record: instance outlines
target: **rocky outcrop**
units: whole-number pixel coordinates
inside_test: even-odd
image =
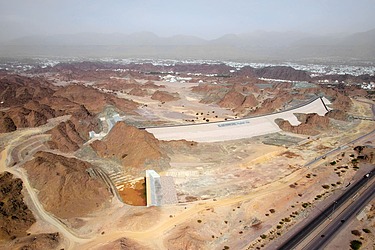
[[[348,121],[348,116],[346,112],[341,110],[331,110],[324,115],[326,116],[333,119],[338,120],[344,121]]]
[[[36,250],[44,250],[57,249],[62,239],[59,233],[47,233],[43,234],[35,234],[18,239],[10,243],[9,247],[11,248],[9,249]]]
[[[330,88],[323,88],[322,90],[326,96],[330,97],[332,105],[331,103],[331,105],[334,109],[343,110],[343,111],[347,110],[351,107],[352,103],[351,98],[341,93],[337,90]]]
[[[134,88],[128,93],[131,95],[144,97],[145,96],[149,93],[146,92],[148,91],[141,88],[138,86]]]
[[[44,209],[58,217],[63,219],[67,219],[84,216],[103,208],[109,201],[112,196],[105,183],[97,177],[88,175],[88,169],[93,167],[91,164],[74,158],[69,158],[51,153],[45,152],[39,152],[35,154],[33,159],[23,164],[26,170],[32,187],[38,190],[38,197],[44,208]]]
[[[132,240],[125,238],[121,238],[113,242],[108,243],[96,249],[101,250],[109,250],[107,249],[116,250],[129,250],[127,249],[136,250],[146,250],[150,249]]]
[[[152,81],[147,81],[143,86],[143,88],[152,89],[166,88],[165,87],[164,85],[157,85]]]
[[[36,220],[31,211],[23,201],[22,188],[23,190],[22,180],[17,178],[13,178],[12,174],[8,172],[0,173],[0,239],[9,240],[18,237],[26,236],[27,232],[26,232]]]
[[[219,106],[231,109],[234,109],[242,105],[245,100],[246,97],[240,93],[232,89],[232,90],[228,92],[218,104]]]
[[[283,106],[292,100],[291,95],[288,93],[279,93],[281,94],[275,97],[265,99],[262,103],[254,112],[254,114],[268,114],[279,110],[283,108]]]
[[[129,125],[123,122],[117,122],[108,135],[101,141],[97,140],[92,143],[91,146],[101,157],[110,158],[120,161],[123,166],[127,168],[145,169],[146,165],[151,164],[153,168],[168,166],[169,159],[160,146],[159,142],[152,134]]]
[[[161,102],[166,102],[175,101],[179,99],[180,99],[178,93],[170,93],[166,91],[162,91],[158,90],[152,94],[151,99],[160,101]]]
[[[258,69],[255,70],[257,76],[262,78],[277,79],[295,81],[310,81],[311,79],[310,75],[305,71],[299,70],[297,70],[291,67],[283,66],[269,66],[271,67],[266,67]]]
[[[4,112],[0,112],[0,133],[6,133],[15,131],[17,128],[12,119]]]
[[[283,131],[291,132],[292,133],[310,135],[316,135],[323,131],[327,129],[329,125],[329,118],[324,116],[320,116],[315,113],[311,113],[313,114],[295,114],[300,122],[302,123],[296,126],[291,125],[289,121],[281,119],[276,119],[275,122]]]
[[[69,85],[68,87],[62,88],[55,92],[54,96],[62,97],[67,99],[72,102],[81,104],[85,106],[90,112],[95,113],[101,112],[107,105],[112,105],[124,112],[133,112],[137,108],[138,104],[132,101],[118,98],[112,95],[98,91],[98,90],[93,88],[80,85]]]
[[[43,125],[47,123],[48,118],[41,113],[37,111],[28,109],[23,107],[18,107],[14,108],[11,108],[8,112],[7,110],[7,114],[12,120],[16,126],[18,128],[35,127]]]
[[[83,145],[84,141],[84,139],[80,137],[80,136],[75,127],[75,126],[72,121],[68,120],[67,122],[61,122],[58,126],[46,132],[51,135],[51,139],[48,143],[48,146],[52,149],[57,149],[63,152],[73,152],[77,150]]]

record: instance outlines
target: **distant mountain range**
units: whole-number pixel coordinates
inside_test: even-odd
[[[228,34],[213,40],[207,40],[193,36],[178,35],[169,37],[161,37],[149,32],[144,32],[129,34],[114,33],[110,34],[86,33],[46,36],[28,36],[0,43],[0,56],[79,56],[100,57],[104,56],[113,57],[167,58],[174,59],[202,59],[225,60],[353,60],[375,60],[375,29],[365,32],[350,34],[340,34],[320,36],[299,32],[271,32],[259,31],[243,34]]]

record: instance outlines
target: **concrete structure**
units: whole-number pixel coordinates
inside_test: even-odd
[[[147,206],[159,206],[161,205],[162,195],[160,177],[154,170],[146,170],[146,186],[147,202]]]
[[[328,112],[326,105],[330,104],[328,99],[319,97],[303,105],[284,111],[276,113],[254,117],[220,122],[174,126],[156,127],[144,128],[149,132],[153,134],[158,140],[182,140],[182,139],[199,142],[212,142],[232,140],[254,137],[271,133],[280,132],[281,130],[275,122],[275,119],[280,118],[288,121],[295,126],[300,124],[300,123],[294,113],[316,113],[322,116]]]
[[[170,204],[174,204],[178,203],[176,190],[174,184],[173,177],[169,176],[161,176],[153,170],[146,170],[146,189],[147,203],[147,207],[154,206],[158,206]]]
[[[122,119],[119,114],[115,113],[112,117],[107,119],[103,117],[102,117],[99,119],[103,122],[106,121],[107,125],[107,132],[103,131],[97,134],[95,131],[90,131],[89,134],[90,139],[97,138],[101,139],[102,138],[108,134],[117,122],[122,121]]]

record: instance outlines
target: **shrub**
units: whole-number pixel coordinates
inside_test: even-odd
[[[201,220],[197,220],[198,223],[201,223],[203,221]]]
[[[271,213],[275,213],[275,209],[271,209],[269,210]]]
[[[331,166],[336,165],[336,161],[332,161],[331,163],[330,161],[330,165],[333,165]]]
[[[356,250],[360,249],[361,245],[362,247],[362,242],[357,240],[354,240],[350,242],[350,245],[351,249]]]
[[[266,239],[268,237],[264,234],[263,234],[259,236],[263,239]]]
[[[323,185],[321,186],[325,189],[329,189],[329,185]]]
[[[361,232],[357,230],[352,230],[351,233],[356,236],[360,236],[361,234]]]
[[[366,229],[361,229],[366,233],[371,233],[371,231],[369,229],[365,228]]]

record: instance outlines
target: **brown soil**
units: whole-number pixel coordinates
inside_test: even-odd
[[[46,250],[55,249],[58,247],[61,240],[59,233],[51,233],[49,234],[40,234],[32,235],[18,239],[12,242],[10,247],[11,249],[34,250]]]
[[[147,204],[145,192],[146,192],[145,187],[145,181],[146,180],[142,179],[134,183],[132,182],[127,182],[123,184],[124,186],[119,190],[119,194],[121,197],[124,203],[135,206],[146,206]]]

